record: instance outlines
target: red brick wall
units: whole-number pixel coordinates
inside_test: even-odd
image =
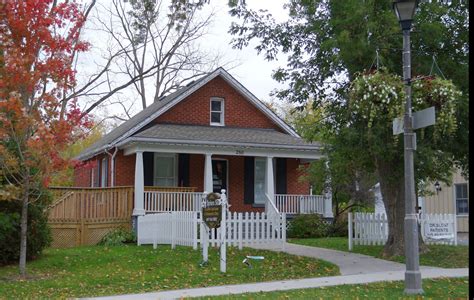
[[[116,155],[115,162],[115,186],[134,186],[135,168],[135,154],[130,155],[126,156],[123,155],[123,151],[119,151]]]
[[[288,183],[287,188],[287,194],[298,194],[309,195],[309,190],[310,186],[308,181],[301,180],[301,176],[305,174],[304,170],[300,170],[299,167],[301,165],[299,159],[291,158],[287,158],[287,179]]]
[[[216,97],[224,98],[224,112],[225,126],[255,128],[270,128],[282,131],[279,127],[224,80],[220,76],[212,80],[165,113],[157,118],[154,122],[161,123],[204,125],[210,125],[210,97]]]
[[[90,161],[90,160],[76,166],[74,169],[74,186],[77,187],[90,187],[91,185],[90,180],[91,182],[91,172],[94,172],[96,169],[96,161],[94,160]]]
[[[101,160],[107,156],[109,157],[108,164],[107,186],[111,186],[111,157],[106,154],[100,154],[86,161],[82,164],[76,167],[74,171],[74,185],[77,187],[91,187],[91,172],[94,172],[94,180],[96,183],[98,174],[97,165],[98,160]],[[118,151],[115,157],[115,186],[134,186],[135,155],[124,156],[122,151]]]

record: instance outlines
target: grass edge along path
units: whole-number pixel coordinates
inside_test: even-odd
[[[282,291],[236,294],[223,296],[192,298],[193,299],[269,299],[424,299],[467,299],[468,295],[469,281],[469,277],[458,277],[456,278],[446,278],[424,279],[422,284],[424,291],[423,297],[418,296],[407,296],[403,294],[404,288],[404,281],[390,281],[362,284],[356,284],[314,288],[300,289]]]
[[[420,255],[420,265],[445,268],[460,268],[469,267],[469,251],[468,246],[436,245],[427,245],[429,252]],[[375,245],[353,245],[353,251],[348,251],[348,241],[347,237],[331,237],[329,238],[318,238],[296,239],[288,239],[289,243],[336,250],[362,254],[382,259],[403,263],[405,263],[405,259],[404,256],[396,256],[388,258],[382,256],[383,246]]]
[[[27,269],[30,279],[22,281],[17,278],[17,266],[13,265],[0,267],[0,299],[47,298],[61,298],[98,296],[137,293],[209,286],[314,277],[334,276],[340,274],[338,266],[325,261],[277,252],[245,248],[241,252],[236,248],[229,247],[227,251],[227,274],[219,272],[219,249],[209,248],[209,265],[202,267],[198,266],[202,258],[200,250],[194,250],[190,247],[177,247],[173,250],[167,245],[159,245],[156,250],[149,246],[124,245],[115,247],[95,246],[61,249],[47,249],[41,258],[27,263]],[[252,269],[241,262],[247,255],[265,256],[264,261],[251,261]]]

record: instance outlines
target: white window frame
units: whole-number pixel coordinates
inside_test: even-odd
[[[264,174],[264,185],[263,183],[264,195],[266,192],[266,179],[267,173],[266,175],[267,166],[266,168],[267,160],[265,157],[255,157],[254,162],[254,204],[259,205],[265,205],[266,200],[265,196],[263,199],[258,199],[262,201],[257,201],[257,195],[256,191],[257,183],[256,169],[257,171],[256,164],[257,166],[257,161],[263,162],[264,166],[263,170]]]
[[[224,126],[225,124],[225,103],[224,98],[215,97],[211,97],[210,100],[210,125],[213,126]],[[212,108],[212,102],[220,102],[221,104],[221,110],[219,111],[213,111]],[[220,122],[212,122],[212,113],[220,113]]]
[[[174,163],[173,170],[174,174],[173,175],[173,185],[171,186],[175,187],[177,186],[178,178],[178,159],[177,154],[171,153],[159,153],[155,152],[154,154],[153,165],[153,182],[154,186],[158,186],[157,183],[157,172],[156,163],[158,158],[163,157],[169,158],[173,158],[173,165]],[[168,177],[166,178],[170,178],[172,177]]]
[[[455,207],[454,207],[456,215],[459,216],[466,216],[470,213],[458,213],[458,200],[465,200],[467,201],[468,209],[469,211],[469,193],[468,184],[466,183],[458,183],[454,184],[454,193]],[[466,186],[466,198],[462,198],[458,197],[457,192],[457,186],[461,186],[464,185]]]
[[[108,162],[106,158],[103,158],[100,162],[101,166],[100,167],[101,174],[100,175],[100,187],[107,187],[108,181],[108,168],[107,164]]]

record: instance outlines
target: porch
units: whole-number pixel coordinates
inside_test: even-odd
[[[201,211],[202,200],[207,193],[201,192],[172,192],[148,190],[144,192],[144,206],[145,214],[178,211],[182,211],[197,212]],[[330,217],[325,211],[331,208],[327,206],[331,204],[325,196],[321,195],[299,195],[275,194],[271,205],[276,208],[276,212],[280,213],[284,213],[288,215],[309,214],[317,213],[325,217]],[[268,207],[264,210],[268,213]]]
[[[221,190],[226,190],[230,212],[260,212],[280,214],[285,212],[291,219],[291,215],[317,213],[326,218],[332,218],[332,206],[330,194],[324,195],[312,195],[308,184],[299,183],[298,169],[301,160],[295,158],[227,155],[170,153],[135,151],[134,204],[133,216],[138,216],[153,213],[180,211],[199,212],[202,206],[202,200],[208,192],[220,193]],[[171,190],[166,191],[164,187],[157,187],[153,188],[144,184],[156,184],[164,181],[171,183],[180,183],[186,186],[173,186]],[[171,172],[167,174],[163,171],[166,165]],[[305,189],[308,193],[294,193]],[[150,165],[159,171],[150,171]],[[159,162],[163,157],[168,163]]]
[[[49,219],[53,221],[66,220],[70,221],[95,220],[127,219],[131,217],[134,207],[136,189],[132,186],[125,186],[121,187],[89,188],[63,187],[50,187],[54,200],[49,209]],[[202,208],[202,200],[207,193],[203,192],[196,192],[194,187],[167,187],[145,186],[143,194],[143,207],[146,214],[160,213],[177,211],[190,212],[200,212]],[[289,215],[317,213],[326,217],[329,203],[328,198],[321,195],[291,195],[275,194],[273,200],[266,204],[274,207],[274,212],[283,213]],[[268,206],[265,210],[269,212]]]

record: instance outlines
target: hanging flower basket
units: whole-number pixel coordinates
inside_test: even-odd
[[[393,119],[402,117],[405,111],[404,107],[406,99],[404,84],[401,77],[382,69],[374,72],[365,72],[355,78],[351,84],[348,104],[351,112],[355,120],[363,121],[370,130],[374,125],[390,127]],[[462,94],[451,81],[433,76],[414,78],[412,81],[412,111],[415,112],[429,107],[434,106],[436,111],[436,122],[434,129],[433,137],[437,139],[454,134],[457,128],[455,112],[457,100]],[[393,139],[398,139],[395,135]]]

